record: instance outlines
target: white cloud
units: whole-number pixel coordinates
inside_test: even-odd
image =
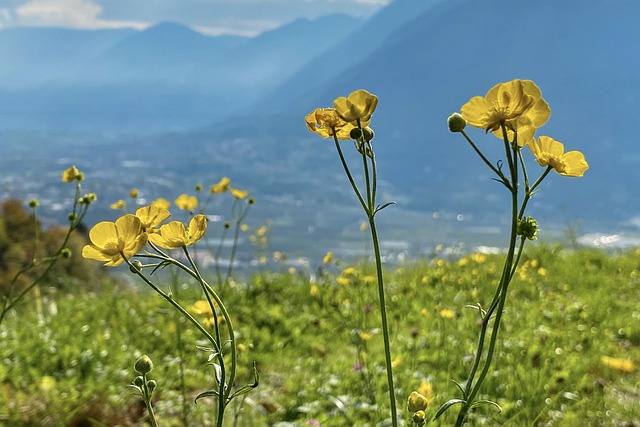
[[[96,4],[91,0],[31,0],[16,9],[16,14],[21,24],[25,25],[48,26],[61,26],[79,28],[119,28],[126,27],[143,28],[149,25],[145,23],[133,21],[115,21],[103,20],[98,17],[102,11],[102,7]]]

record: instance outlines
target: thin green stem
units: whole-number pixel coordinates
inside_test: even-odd
[[[485,164],[499,177],[501,182],[508,188],[510,184],[508,180],[501,171],[492,164],[477,147],[467,134],[463,131],[460,132]]]
[[[345,172],[352,187],[361,205],[365,211],[368,211],[368,207],[355,182],[352,176],[347,163],[345,159],[337,137],[334,131],[334,142],[342,164]]]

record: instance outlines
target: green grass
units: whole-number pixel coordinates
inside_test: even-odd
[[[44,316],[39,319],[33,299],[22,304],[6,320],[0,330],[0,425],[67,425],[82,426],[145,425],[141,399],[127,386],[134,379],[133,364],[142,353],[150,355],[156,367],[149,376],[158,382],[154,405],[160,426],[210,425],[214,417],[212,401],[203,400],[194,406],[193,397],[214,385],[214,370],[206,364],[207,353],[197,349],[196,330],[180,320],[168,304],[139,285],[133,290],[116,285],[99,292],[52,293],[44,289]],[[640,426],[640,372],[625,373],[602,363],[602,355],[640,362],[640,251],[614,254],[588,250],[571,251],[536,243],[530,245],[510,290],[497,355],[480,397],[497,401],[504,408],[501,414],[492,407],[481,407],[470,415],[469,425],[548,426]],[[232,317],[240,346],[238,386],[252,382],[252,364],[255,360],[262,380],[258,388],[237,402],[237,426],[375,426],[388,415],[382,339],[378,323],[376,287],[366,276],[375,274],[373,265],[356,265],[357,275],[339,276],[344,265],[334,264],[315,273],[265,272],[222,293]],[[494,255],[451,260],[436,258],[387,268],[387,288],[395,382],[402,415],[409,421],[405,398],[423,382],[430,382],[435,396],[426,414],[432,418],[440,404],[458,396],[453,380],[465,380],[478,334],[478,315],[465,304],[489,304],[503,260]],[[185,283],[178,296],[187,304],[199,298],[196,284]],[[452,410],[434,425],[452,425],[456,411]],[[454,310],[454,318],[442,318],[441,309]],[[350,279],[348,285],[335,282],[338,276]],[[183,406],[181,380],[188,398]],[[233,410],[228,415],[228,426],[234,425]]]

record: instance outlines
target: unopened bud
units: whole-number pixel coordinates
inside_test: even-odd
[[[428,401],[425,396],[415,391],[413,391],[410,395],[408,399],[407,407],[409,412],[424,411],[428,405]]]
[[[29,207],[33,208],[37,208],[39,206],[39,202],[38,200],[34,198],[29,201]]]
[[[149,357],[145,354],[138,358],[134,365],[134,369],[137,373],[141,374],[145,374],[151,372],[153,368],[153,363]]]
[[[537,238],[538,229],[537,225],[537,221],[531,217],[526,217],[528,218],[524,218],[518,223],[517,234],[526,238],[530,240],[536,240]]]
[[[448,126],[450,131],[453,132],[462,132],[466,126],[466,120],[458,113],[453,113],[448,119]]]
[[[362,131],[363,136],[365,140],[365,141],[369,142],[370,141],[374,138],[375,134],[372,128],[368,127],[363,128]]]
[[[67,259],[71,257],[72,256],[72,252],[71,249],[67,248],[63,248],[60,253],[62,257],[63,258]]]
[[[70,213],[68,216],[68,220],[71,222],[73,222],[77,220],[78,219],[78,215],[74,213]]]
[[[357,128],[353,128],[350,132],[350,138],[354,140],[359,140],[363,135],[363,133],[361,129]]]
[[[426,417],[426,413],[422,410],[419,410],[414,413],[412,417],[412,421],[417,425],[420,426],[424,425]]]
[[[133,274],[137,273],[141,271],[143,265],[141,261],[139,260],[134,260],[131,262],[131,266],[130,269]]]
[[[153,391],[157,386],[157,382],[154,380],[150,380],[147,382],[147,386],[150,392],[154,392]]]
[[[142,376],[138,376],[134,379],[133,384],[137,387],[142,387],[144,384],[144,380]]]

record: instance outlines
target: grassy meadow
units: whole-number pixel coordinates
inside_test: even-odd
[[[32,294],[10,312],[0,328],[0,424],[10,426],[111,426],[146,425],[146,413],[140,397],[129,386],[135,376],[132,365],[141,354],[148,354],[156,366],[149,376],[158,382],[153,402],[160,426],[212,426],[216,407],[207,397],[194,404],[195,396],[213,386],[215,369],[206,363],[208,354],[198,349],[198,334],[170,305],[138,283],[127,285],[108,279],[100,286],[79,286],[62,290],[42,286],[39,299]],[[537,242],[528,246],[512,284],[496,355],[480,397],[495,400],[503,409],[501,414],[493,406],[480,406],[468,419],[470,425],[545,426],[640,426],[640,374],[635,366],[640,359],[640,250],[614,254],[591,250],[570,250]],[[373,264],[317,261],[314,271],[295,270],[281,257],[275,267],[219,290],[233,318],[238,348],[238,384],[251,383],[254,360],[260,375],[260,386],[232,403],[225,426],[377,426],[389,415]],[[424,259],[386,267],[388,315],[399,411],[409,426],[411,414],[406,411],[406,398],[415,389],[431,400],[426,412],[430,420],[439,406],[459,393],[452,380],[465,380],[479,331],[478,313],[464,305],[489,302],[504,258],[499,255],[472,254],[451,259],[442,251]],[[197,283],[165,274],[158,283],[187,305],[203,298]],[[455,419],[452,410],[433,424],[452,425]]]

